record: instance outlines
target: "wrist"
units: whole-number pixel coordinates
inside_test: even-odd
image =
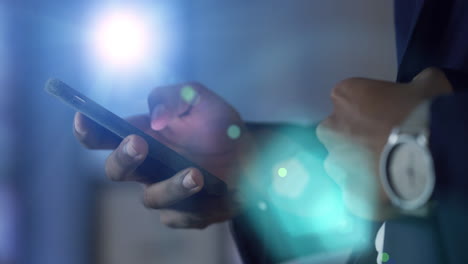
[[[380,179],[385,193],[391,203],[399,212],[399,214],[407,215],[422,216],[427,215],[428,203],[433,193],[435,185],[435,175],[432,157],[428,144],[429,131],[428,127],[429,121],[429,101],[424,101],[414,108],[403,122],[392,130],[387,143],[381,155],[380,164]]]

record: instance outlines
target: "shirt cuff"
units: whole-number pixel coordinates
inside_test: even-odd
[[[424,263],[427,264],[440,264],[444,263],[442,257],[440,242],[436,230],[436,226],[432,218],[422,218],[406,217],[404,218],[388,221],[385,223],[385,229],[384,250],[382,254],[386,256],[387,263],[404,264]]]

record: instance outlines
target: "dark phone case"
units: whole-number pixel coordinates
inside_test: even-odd
[[[106,109],[64,83],[57,79],[50,79],[46,84],[45,89],[48,93],[56,97],[76,110],[82,113],[97,123],[122,139],[133,134],[140,136],[148,143],[148,157],[138,169],[142,175],[157,175],[157,178],[149,176],[142,180],[148,182],[158,182],[169,178],[179,171],[191,167],[196,167],[201,171],[204,177],[204,188],[195,196],[212,195],[218,196],[227,193],[227,187],[225,183],[201,167],[185,158],[147,134]]]

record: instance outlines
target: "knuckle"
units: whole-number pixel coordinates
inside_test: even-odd
[[[175,176],[171,178],[168,182],[167,188],[168,192],[172,194],[174,198],[176,197],[179,199],[184,198],[191,192],[183,186],[183,181],[186,176],[187,175],[184,173],[180,173],[180,174]]]
[[[115,169],[112,165],[111,162],[112,164],[113,155],[111,154],[107,159],[105,167],[105,173],[108,179],[112,181],[122,181],[123,179]]]
[[[121,182],[122,180],[122,178],[116,173],[106,167],[106,175],[109,180],[116,182]]]
[[[177,225],[173,218],[168,216],[168,215],[163,212],[161,212],[160,216],[160,220],[161,224],[162,224],[168,227],[173,228],[177,228]]]
[[[322,122],[317,126],[316,130],[316,134],[318,138],[321,142],[324,142],[325,140],[325,136],[326,130],[325,126],[324,121]]]
[[[316,132],[318,138],[323,144],[327,144],[330,140],[330,138],[333,133],[334,125],[335,121],[334,120],[334,115],[330,116],[326,119],[321,122],[317,127]]]
[[[160,209],[161,207],[161,206],[158,202],[153,196],[151,192],[147,190],[146,189],[143,193],[143,204],[146,208],[151,209]]]
[[[424,72],[429,76],[437,76],[438,74],[442,74],[442,73],[438,68],[434,67],[428,67],[430,68],[426,68],[423,72]]]
[[[356,84],[361,80],[363,79],[361,78],[351,77],[353,78],[348,78],[338,82],[332,90],[331,95],[332,98],[339,98],[349,90],[352,89],[357,86]]]

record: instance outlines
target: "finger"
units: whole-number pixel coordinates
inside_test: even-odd
[[[141,137],[134,135],[130,135],[124,139],[120,145],[111,153],[106,162],[106,166],[105,167],[108,178],[114,181],[123,181],[138,180],[134,172],[139,165],[143,162],[147,155],[148,151],[148,146],[146,142]]]
[[[161,223],[169,227],[178,229],[185,228],[194,228],[201,229],[205,228],[209,225],[215,223],[222,222],[228,219],[233,218],[231,217],[237,213],[228,207],[220,207],[214,200],[206,201],[206,207],[210,207],[210,211],[205,211],[199,210],[196,212],[191,212],[169,209],[160,210],[160,219]]]
[[[74,124],[73,128],[75,137],[86,147],[90,149],[114,149],[122,139],[109,131],[79,112],[77,112],[74,117]]]
[[[79,141],[86,147],[90,149],[115,149],[120,143],[122,139],[116,135],[95,122],[81,113],[77,112],[74,118],[74,134]],[[127,118],[128,122],[140,129],[146,131],[149,129],[150,123],[148,115],[138,115]]]
[[[189,168],[178,173],[174,176],[166,180],[145,187],[143,203],[148,208],[158,209],[168,207],[198,192],[203,188],[204,182],[203,176],[199,170],[194,168]]]
[[[173,120],[189,113],[194,105],[199,102],[204,89],[202,85],[195,83],[187,83],[178,85],[160,87],[154,88],[148,98],[149,111],[151,114],[151,125],[152,129],[158,131],[164,129]]]
[[[180,229],[189,229],[187,228],[204,229],[209,225],[210,221],[199,216],[188,213],[181,212],[172,210],[161,210],[160,215],[160,219],[161,223],[171,228]]]

